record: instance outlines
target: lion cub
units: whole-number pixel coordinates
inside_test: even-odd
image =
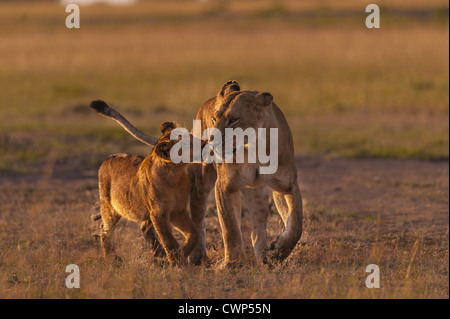
[[[141,228],[147,241],[158,247],[158,242],[155,236],[155,231],[171,264],[182,262],[191,253],[197,242],[198,237],[196,229],[186,209],[189,193],[189,186],[188,179],[185,169],[186,163],[175,164],[170,159],[170,151],[177,140],[170,140],[170,132],[179,125],[174,122],[166,122],[161,125],[162,136],[155,146],[151,154],[145,158],[137,155],[123,154],[113,155],[103,162],[99,170],[99,186],[102,224],[100,225],[101,233],[101,244],[105,256],[114,251],[111,239],[111,235],[118,221],[123,217],[141,224]],[[172,232],[171,224],[180,231],[185,238],[184,244],[180,247]],[[193,138],[191,134],[191,147]]]

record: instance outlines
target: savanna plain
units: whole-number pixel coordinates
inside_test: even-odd
[[[123,7],[100,5],[81,7],[81,29],[66,29],[64,7],[54,2],[0,2],[0,298],[449,298],[449,47],[448,1],[376,1],[381,9],[381,29],[370,30],[365,27],[365,4],[361,1],[246,1],[146,1]],[[172,267],[163,259],[153,257],[135,224],[123,220],[116,231],[116,246],[122,262],[102,257],[97,234],[99,225],[89,218],[99,210],[97,171],[104,158],[115,153],[149,154],[152,149],[136,141],[112,121],[96,114],[88,107],[89,101],[100,98],[109,102],[139,128],[153,136],[159,136],[159,124],[173,120],[190,129],[198,108],[217,93],[224,82],[237,79],[243,88],[271,92],[288,121],[293,132],[300,187],[304,201],[304,230],[301,240],[285,262],[268,267],[255,264],[250,240],[251,222],[244,202],[241,224],[249,263],[239,270],[217,270],[224,253],[220,226],[213,196],[207,208],[207,233],[208,265]],[[268,233],[270,242],[280,234],[284,225],[270,202]],[[365,285],[368,264],[378,264],[381,276],[381,289],[368,289]],[[67,289],[65,282],[69,263],[80,267],[81,288]]]

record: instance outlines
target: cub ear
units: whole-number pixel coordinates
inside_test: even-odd
[[[223,97],[231,92],[240,91],[240,86],[238,82],[234,80],[231,80],[224,84],[224,85],[221,90],[220,90],[218,95],[221,97]]]
[[[263,106],[267,106],[266,107],[272,104],[273,100],[273,96],[269,93],[258,93],[255,97],[257,105]]]
[[[178,127],[179,127],[178,123],[174,122],[165,122],[160,125],[161,132],[164,134],[167,132],[169,132]]]
[[[170,152],[173,145],[174,144],[168,141],[158,143],[155,147],[155,151],[156,155],[164,159],[169,160],[170,160]]]

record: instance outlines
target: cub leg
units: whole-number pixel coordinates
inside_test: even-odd
[[[182,212],[171,214],[171,221],[174,227],[180,231],[185,238],[185,242],[181,248],[183,258],[187,258],[189,256],[196,245],[198,240],[197,230],[192,221],[187,211],[183,210]]]
[[[115,212],[108,201],[101,201],[101,210],[102,222],[100,226],[101,235],[101,244],[103,252],[105,257],[112,253],[114,253],[114,249],[111,236],[115,228],[121,217],[120,215]]]
[[[141,223],[141,230],[146,241],[150,246],[154,252],[154,256],[161,257],[165,256],[164,248],[163,247],[160,243],[158,239],[157,234],[153,225],[151,221],[152,220],[147,220]]]
[[[165,211],[151,211],[151,220],[155,228],[157,234],[159,238],[160,242],[163,246],[169,262],[172,265],[178,262],[180,259],[179,245],[172,232],[172,228],[170,222],[170,216],[169,212]]]

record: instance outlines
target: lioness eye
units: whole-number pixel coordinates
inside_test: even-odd
[[[213,116],[212,115],[211,119],[213,123],[214,125],[216,121],[216,118]]]
[[[236,118],[230,118],[228,121],[228,125],[230,125],[238,121],[238,119]]]

